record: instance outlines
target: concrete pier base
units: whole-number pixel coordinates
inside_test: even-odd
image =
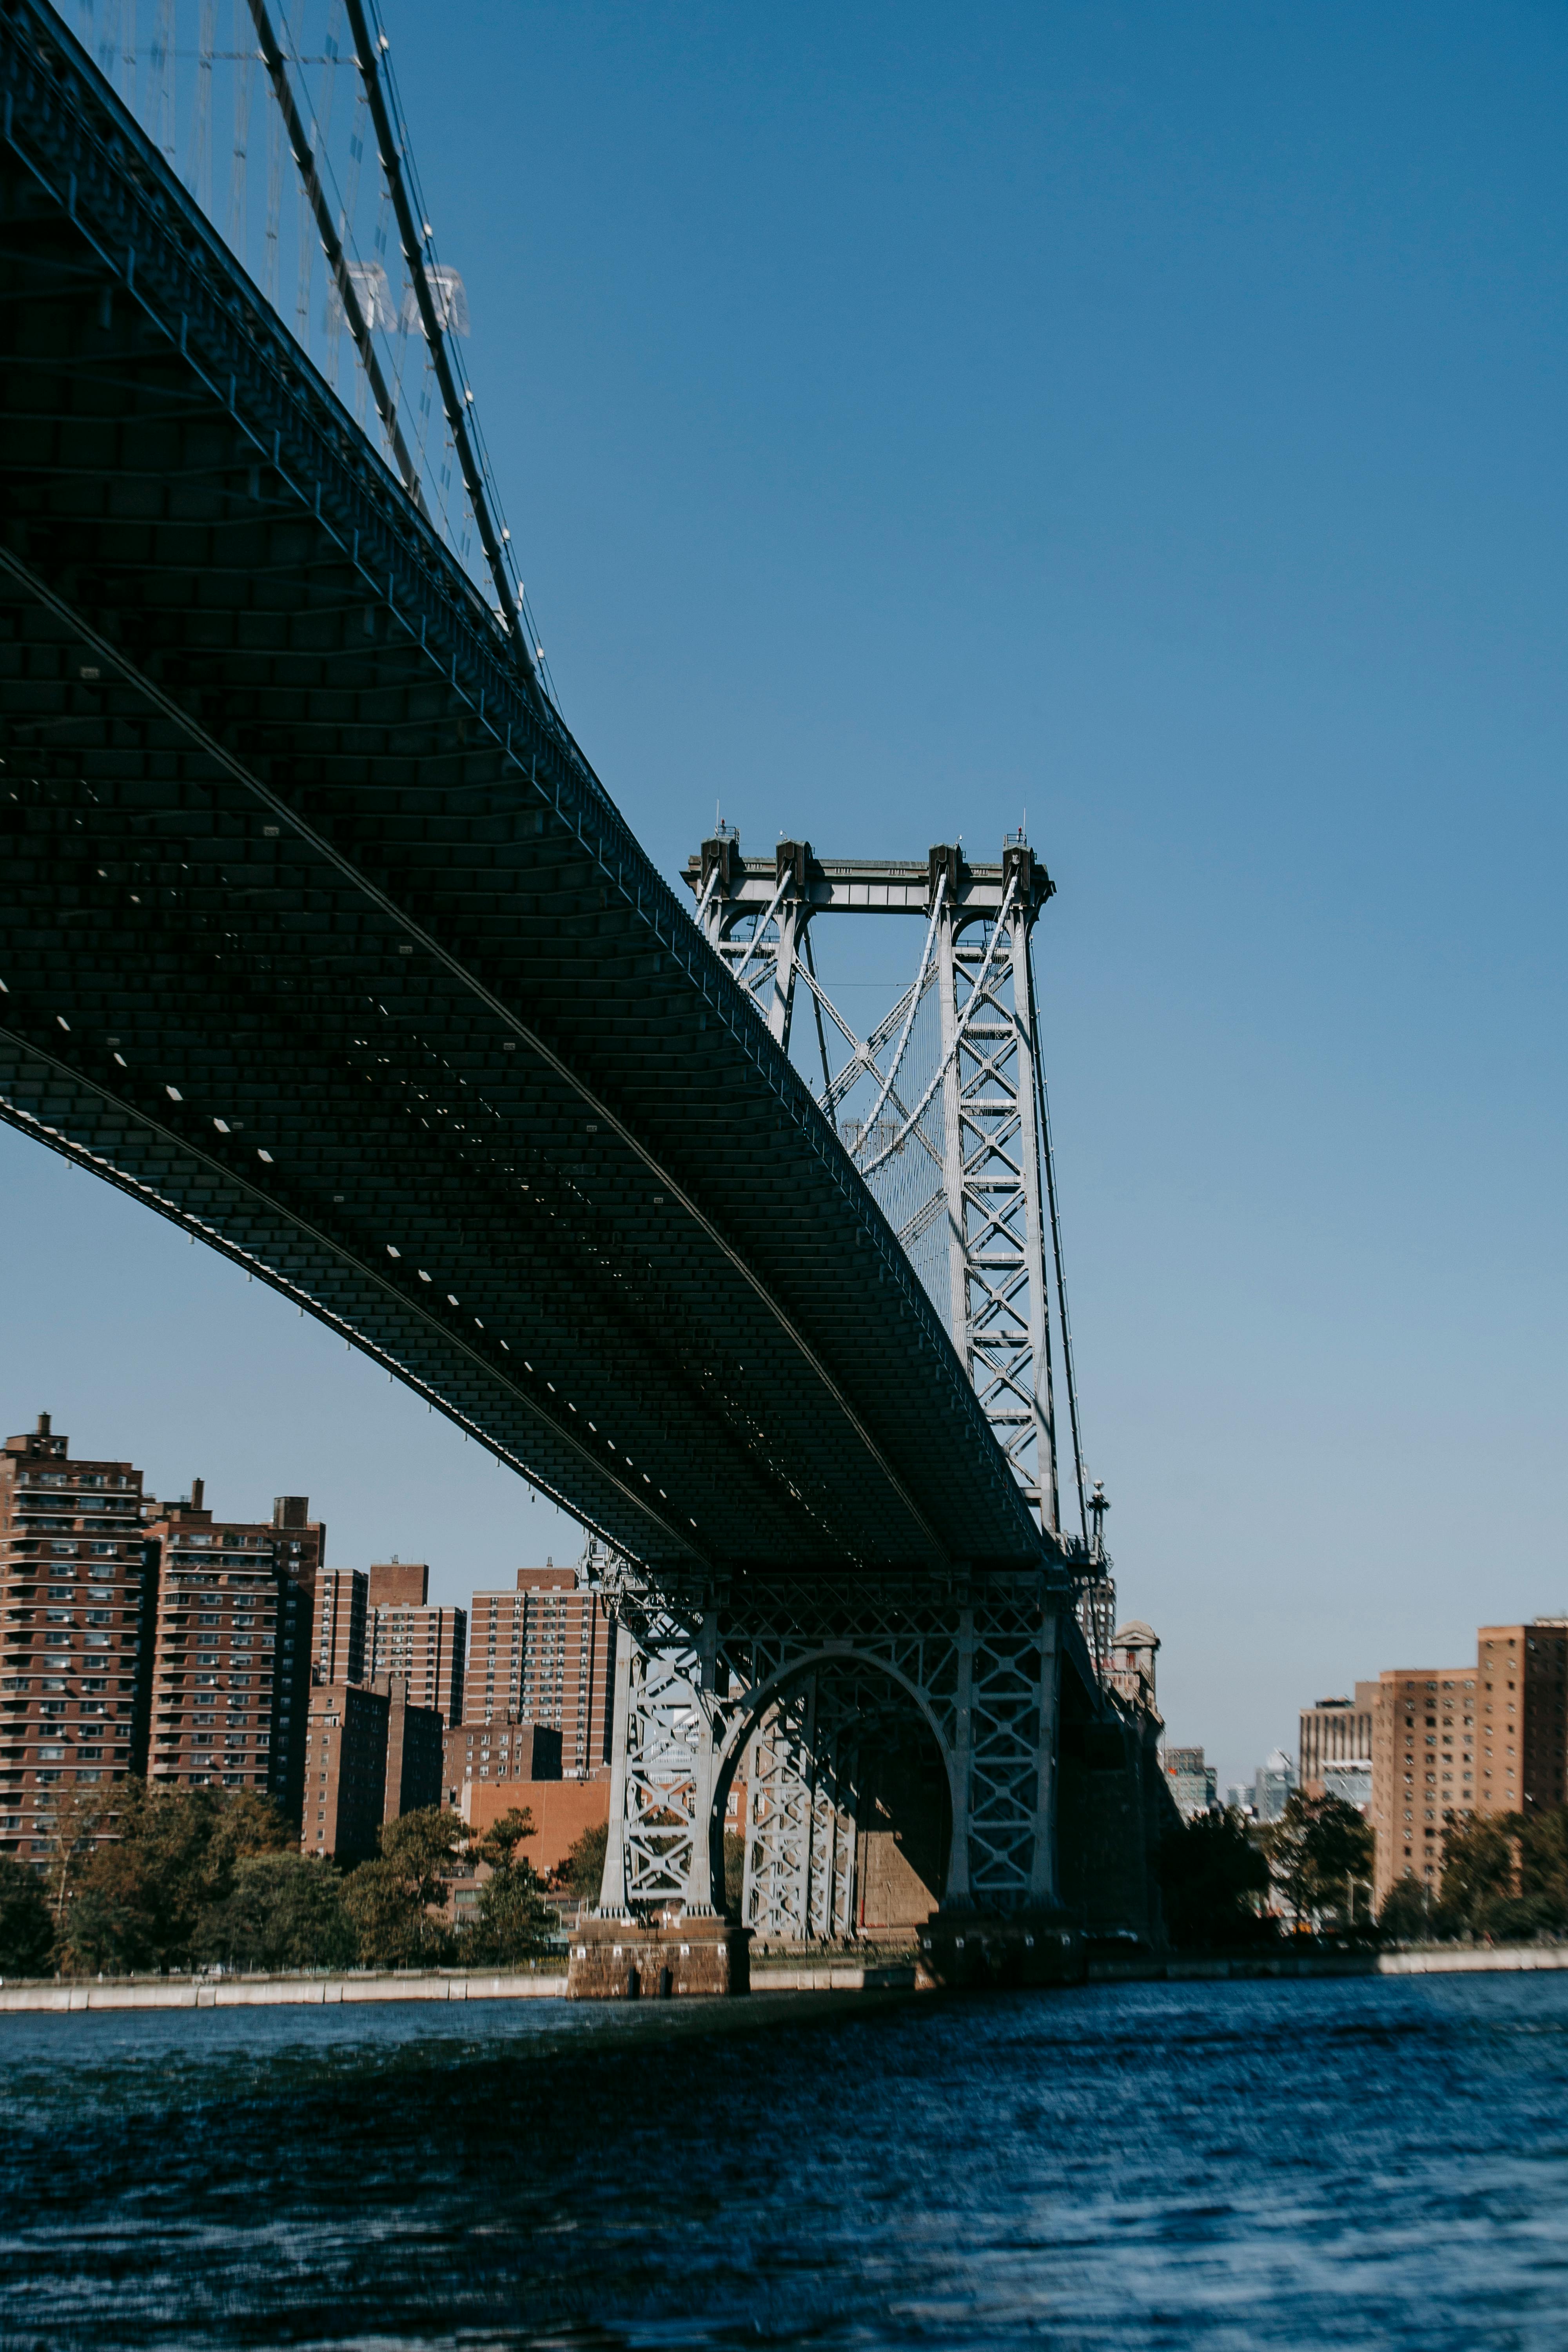
[[[733,1927],[719,1916],[670,1917],[667,1916],[652,1923],[626,1918],[593,1918],[584,1922],[569,1944],[567,1999],[613,2000],[740,1995],[750,1991],[749,1949],[750,1931]]]
[[[942,1989],[982,1990],[990,1987],[1028,1987],[1082,1981],[1085,1969],[1080,1934],[1058,1911],[1002,1916],[939,1910],[920,1931],[921,1980]]]

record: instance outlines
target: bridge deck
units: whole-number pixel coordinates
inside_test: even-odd
[[[733,1572],[752,1565],[1025,1564],[1042,1544],[948,1339],[889,1230],[803,1085],[649,862],[559,719],[518,671],[491,614],[42,0],[0,0],[0,1116],[126,1187],[335,1325],[637,1560]]]

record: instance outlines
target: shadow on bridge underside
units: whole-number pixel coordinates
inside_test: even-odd
[[[702,1573],[766,1566],[1023,1566],[1043,1544],[945,1332],[889,1229],[808,1092],[647,857],[477,593],[43,0],[0,0],[0,1117],[174,1219],[341,1331],[637,1562]]]

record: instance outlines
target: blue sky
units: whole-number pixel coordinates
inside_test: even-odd
[[[1568,17],[1542,5],[1446,6],[605,7],[384,3],[441,255],[464,272],[474,324],[468,360],[542,636],[569,719],[653,856],[673,872],[721,804],[752,847],[795,832],[840,855],[916,855],[955,833],[984,856],[1023,814],[1059,887],[1038,940],[1088,1451],[1108,1487],[1123,1607],[1156,1623],[1168,1726],[1237,1779],[1293,1730],[1297,1706],[1388,1665],[1462,1660],[1477,1623],[1568,1607],[1559,1486],[1563,1412],[1563,809]],[[11,1429],[47,1404],[81,1446],[134,1453],[162,1492],[203,1473],[222,1511],[308,1487],[328,1516],[338,1561],[427,1551],[446,1598],[572,1542],[555,1517],[339,1344],[114,1197],[4,1137],[0,1180],[12,1249],[0,1374]],[[880,982],[915,941],[851,970]]]

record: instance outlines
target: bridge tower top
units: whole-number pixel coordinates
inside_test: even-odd
[[[807,840],[781,835],[771,856],[745,856],[734,827],[716,827],[684,869],[701,928],[778,1042],[794,1048],[797,1001],[808,1003],[811,1025],[800,1062],[852,1161],[874,1194],[945,1324],[1021,1488],[1083,1589],[1082,1625],[1099,1665],[1105,1668],[1115,1601],[1103,1545],[1104,1489],[1086,1490],[1046,1083],[1040,1060],[1032,932],[1056,886],[1022,831],[1006,837],[995,862],[971,860],[959,841],[931,845],[923,861],[825,857]],[[811,932],[821,918],[843,915],[914,918],[924,925],[919,969],[889,1010],[863,1034],[840,1009],[818,972]],[[1059,1348],[1067,1395],[1078,1530],[1062,1527],[1054,1356]]]

